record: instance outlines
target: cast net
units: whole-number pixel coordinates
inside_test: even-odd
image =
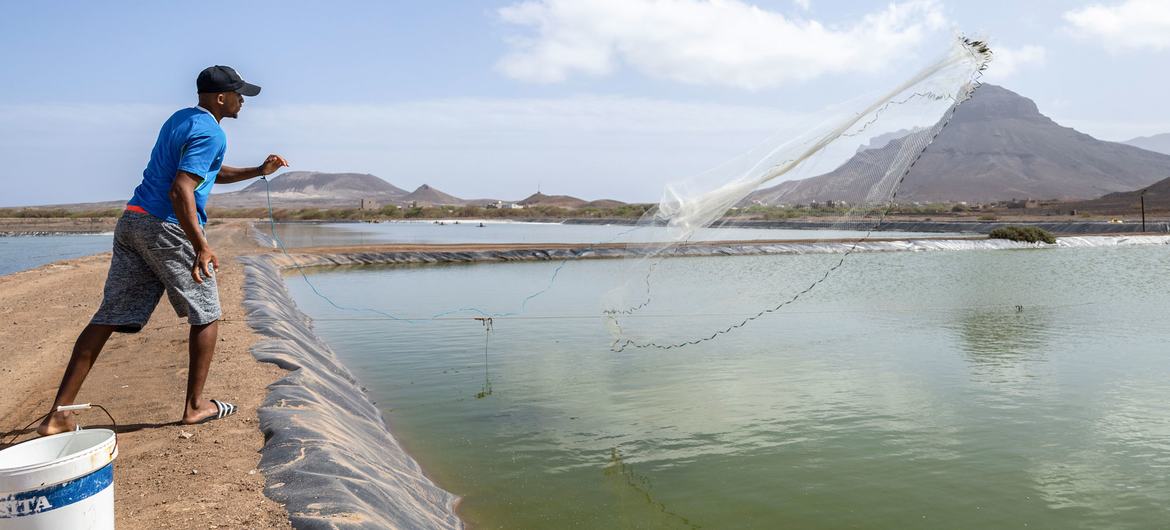
[[[992,56],[985,42],[959,37],[943,56],[879,97],[859,98],[831,112],[831,118],[784,143],[767,142],[732,160],[686,182],[668,186],[660,203],[639,220],[638,225],[658,233],[655,243],[628,243],[628,251],[639,257],[630,261],[616,287],[605,296],[603,312],[614,339],[612,349],[643,348],[672,349],[705,342],[740,329],[805,297],[833,275],[881,226],[898,197],[898,190],[920,156],[948,123],[958,106],[971,96]],[[687,300],[686,285],[655,286],[669,281],[672,269],[686,269],[687,283],[727,283],[727,274],[719,267],[699,266],[677,256],[711,254],[713,244],[703,240],[720,239],[710,227],[722,222],[729,209],[747,209],[766,206],[771,214],[819,211],[820,227],[842,235],[820,247],[826,254],[815,266],[803,261],[800,270],[766,270],[763,274],[789,276],[777,292],[761,293],[747,284],[737,289],[754,291],[748,299],[757,306],[741,314],[712,316],[727,321],[713,326],[711,319],[668,326],[660,319],[642,317],[668,314],[686,305],[691,312],[702,307],[701,301]]]

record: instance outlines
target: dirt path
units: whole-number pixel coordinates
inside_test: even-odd
[[[236,403],[242,410],[234,417],[188,428],[175,423],[181,417],[187,367],[187,324],[176,315],[164,297],[146,328],[134,335],[114,334],[84,385],[78,401],[104,404],[119,423],[119,455],[115,468],[116,516],[119,529],[196,528],[290,528],[285,508],[263,496],[264,477],[257,470],[263,441],[255,412],[266,393],[266,386],[284,373],[273,365],[256,363],[247,349],[257,338],[243,322],[243,273],[234,256],[256,251],[245,221],[231,221],[209,228],[209,238],[220,256],[219,286],[225,318],[236,322],[221,324],[219,345],[204,394]],[[0,434],[18,429],[48,410],[75,338],[98,306],[109,262],[109,253],[51,264],[0,278]],[[90,412],[80,418],[84,426],[108,426],[109,421],[99,412]]]

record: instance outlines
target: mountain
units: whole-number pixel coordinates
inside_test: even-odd
[[[464,205],[467,201],[438,190],[424,183],[415,190],[401,198],[401,202],[408,203],[415,203],[419,205]]]
[[[518,204],[525,206],[552,206],[566,208],[579,208],[586,205],[587,201],[575,197],[563,195],[546,195],[538,192],[518,202]]]
[[[600,199],[598,200],[590,201],[583,205],[586,207],[606,209],[604,208],[613,208],[626,205],[627,203],[621,201],[610,199]]]
[[[1139,137],[1123,142],[1123,143],[1151,151],[1170,155],[1170,132],[1146,137]]]
[[[1124,192],[1111,193],[1097,199],[1062,205],[1064,209],[1081,210],[1093,212],[1098,212],[1134,214],[1140,211],[1141,197],[1144,190],[1145,200],[1145,205],[1147,212],[1159,212],[1164,213],[1170,211],[1170,178],[1166,178],[1142,189]]]
[[[371,199],[380,204],[401,203],[407,192],[373,175],[356,173],[333,173],[302,171],[291,171],[271,177],[268,183],[258,180],[239,191],[212,195],[210,201],[212,207],[231,208],[264,206],[266,202],[266,189],[270,191],[274,206],[283,208],[296,207],[356,207],[362,199]]]
[[[1107,193],[1131,190],[1149,185],[1170,175],[1170,156],[1119,143],[1102,141],[1058,124],[1041,113],[1033,101],[996,85],[984,84],[971,99],[959,107],[950,123],[924,152],[899,189],[898,200],[932,202],[952,201],[985,202],[1021,198],[1077,200],[1095,198]],[[882,167],[904,141],[895,138],[879,148],[863,150],[833,172],[807,179],[787,182],[755,192],[748,198],[769,204],[835,200],[858,201],[858,181],[865,177],[869,168]]]
[[[288,194],[296,193],[315,196],[322,195],[336,196],[340,195],[381,194],[405,196],[407,192],[373,175],[354,173],[332,173],[301,171],[294,171],[280,174],[272,178],[268,187],[273,194],[279,193]],[[257,181],[240,191],[243,193],[263,193],[266,187],[262,181]]]

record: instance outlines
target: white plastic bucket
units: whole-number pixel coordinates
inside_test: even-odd
[[[115,432],[107,429],[91,429],[64,433],[28,441],[0,451],[0,530],[48,530],[67,529],[114,530],[114,511],[113,463],[117,453]]]

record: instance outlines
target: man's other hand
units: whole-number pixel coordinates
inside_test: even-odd
[[[282,167],[289,167],[288,161],[279,155],[274,154],[270,154],[261,165],[259,171],[262,176],[270,175]]]
[[[191,273],[194,280],[198,283],[203,283],[203,279],[212,276],[213,272],[218,270],[218,259],[214,251],[209,247],[201,250],[197,250],[195,264]]]

